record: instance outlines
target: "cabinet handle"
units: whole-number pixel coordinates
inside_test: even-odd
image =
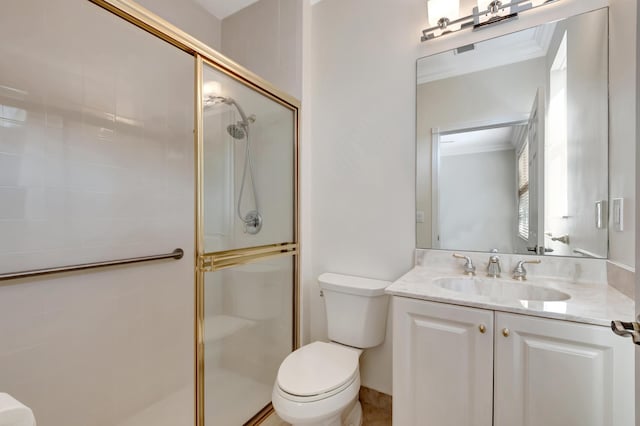
[[[504,337],[508,337],[510,333],[509,329],[508,328],[504,328],[502,331],[502,333]]]
[[[484,334],[486,331],[486,326],[484,324],[480,324],[478,328],[480,332],[480,333]]]

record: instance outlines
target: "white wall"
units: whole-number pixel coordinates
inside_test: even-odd
[[[222,20],[222,37],[221,52],[225,55],[296,98],[300,99],[302,91],[302,2],[298,0],[260,0]]]
[[[571,251],[579,248],[606,258],[608,249],[607,229],[597,229],[594,220],[595,202],[608,199],[608,146],[604,143],[608,138],[608,106],[606,102],[608,86],[607,77],[608,64],[606,60],[608,56],[606,10],[574,17],[570,20],[558,24],[548,53],[545,74],[548,78],[558,47],[566,30],[567,38],[567,172],[567,189],[568,207],[565,232],[571,237],[569,247],[557,243],[556,248],[569,248],[569,255],[576,255]],[[545,246],[553,246],[548,236],[545,240]],[[616,173],[617,164],[613,163],[612,174]],[[545,223],[545,232],[550,230]],[[553,188],[553,182],[546,183]],[[545,108],[549,108],[549,98]]]
[[[496,248],[502,253],[512,253],[514,249],[515,231],[517,226],[516,153],[512,150],[474,153],[460,155],[442,156],[440,160],[439,187],[440,248],[454,250],[463,248],[467,250],[486,251]]]
[[[635,179],[636,169],[635,155],[638,135],[636,125],[637,110],[636,89],[637,85],[636,76],[638,69],[636,63],[637,48],[638,44],[636,14],[637,0],[612,0],[610,10],[610,89],[610,148],[609,152],[610,172],[610,198],[624,198],[625,204],[624,218],[626,229],[622,232],[611,230],[609,234],[610,260],[635,269],[636,209]]]
[[[186,32],[215,49],[220,51],[221,43],[221,20],[211,14],[195,0],[136,0],[136,2]]]
[[[310,340],[326,338],[324,306],[315,280],[320,273],[327,271],[393,280],[411,268],[415,242],[414,228],[415,82],[415,60],[418,56],[418,35],[424,21],[424,4],[411,0],[373,2],[362,0],[349,1],[325,0],[312,7],[311,88],[312,129],[302,143],[311,147],[311,240],[312,262],[310,280],[304,283],[310,287]],[[387,339],[381,347],[366,351],[360,359],[363,385],[391,394],[391,337],[389,321]]]
[[[315,280],[313,273],[313,248],[311,242],[313,238],[312,213],[312,146],[312,105],[311,101],[313,77],[312,22],[312,7],[310,1],[303,1],[302,14],[302,113],[300,117],[299,170],[299,234],[301,251],[300,258],[300,330],[300,344],[311,341],[311,307],[317,287],[313,284]]]
[[[415,160],[415,60],[420,57],[607,5],[606,0],[569,0],[548,5],[540,10],[523,15],[520,19],[478,32],[464,32],[423,44],[419,43],[420,31],[427,25],[424,3],[408,0],[371,2],[363,0],[344,1],[324,0],[311,7],[311,56],[305,59],[304,69],[311,69],[311,81],[304,85],[311,93],[310,108],[313,112],[312,128],[304,135],[303,144],[311,147],[311,169],[303,172],[303,179],[310,183],[311,198],[307,198],[304,206],[311,214],[310,239],[302,242],[311,246],[313,261],[303,272],[309,301],[310,340],[326,338],[323,304],[314,278],[326,270],[393,280],[411,268],[415,237]],[[383,346],[366,352],[362,359],[362,384],[391,394],[391,333]],[[625,49],[616,56],[612,45],[612,76],[623,77],[617,90],[612,89],[612,114],[627,108],[634,95],[635,77],[629,49]],[[616,15],[628,21],[635,10],[635,0],[613,0]],[[626,137],[612,133],[612,144],[634,144],[634,130]],[[632,44],[636,34],[632,33],[622,41],[622,35],[612,35],[612,43]],[[619,253],[634,249],[631,235],[626,244],[621,244]],[[633,116],[626,127],[635,129]]]

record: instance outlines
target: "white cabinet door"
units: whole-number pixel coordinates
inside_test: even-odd
[[[495,426],[634,426],[634,369],[633,348],[626,340],[618,338],[609,328],[496,312],[495,405]]]
[[[393,393],[394,397],[393,424],[401,426],[490,426],[492,421],[493,367],[493,312],[489,311],[430,302],[394,297],[393,350]]]

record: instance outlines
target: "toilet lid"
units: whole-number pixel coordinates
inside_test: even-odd
[[[314,342],[295,351],[288,356],[280,366],[277,378],[279,387],[289,394],[301,396],[311,396],[329,392],[341,386],[352,379],[358,373],[359,351],[335,344],[320,342]]]

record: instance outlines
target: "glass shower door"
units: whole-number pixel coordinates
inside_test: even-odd
[[[295,342],[296,257],[297,251],[295,226],[296,208],[296,126],[297,112],[295,108],[245,84],[207,63],[202,63],[201,172],[200,266],[199,317],[200,336],[199,367],[200,413],[205,425],[237,425],[249,422],[270,404],[272,390],[280,363],[293,349]]]

